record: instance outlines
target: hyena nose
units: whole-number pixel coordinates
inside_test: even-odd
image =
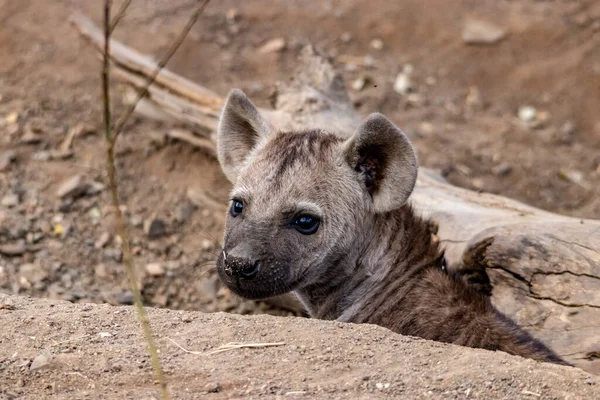
[[[260,262],[259,260],[251,260],[246,258],[231,256],[233,255],[226,255],[224,259],[225,273],[230,276],[237,277],[247,280],[251,280],[255,278],[258,274],[259,270]]]

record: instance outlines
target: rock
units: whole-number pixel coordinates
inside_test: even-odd
[[[186,200],[177,207],[176,214],[176,218],[177,222],[182,223],[188,221],[196,210],[197,206],[190,201]]]
[[[38,133],[33,132],[32,130],[26,130],[24,134],[21,137],[19,141],[22,144],[30,145],[37,144],[41,143],[43,139],[43,136]]]
[[[202,279],[197,285],[198,291],[199,296],[206,301],[211,301],[217,298],[218,286],[217,279]]]
[[[369,79],[363,76],[364,77],[359,77],[359,78],[352,82],[351,86],[353,90],[358,91],[360,91],[364,89],[367,83],[368,80]]]
[[[513,168],[511,164],[505,163],[495,166],[492,170],[493,174],[497,176],[502,177],[507,176],[511,172]]]
[[[208,239],[203,239],[201,244],[201,248],[206,251],[212,249],[214,245],[212,241]]]
[[[349,43],[352,39],[352,34],[349,32],[345,32],[340,36],[340,40],[344,43]]]
[[[571,170],[563,168],[560,168],[558,172],[558,176],[562,179],[573,183],[580,184],[583,182],[584,176],[582,172],[577,170]]]
[[[100,193],[105,190],[106,186],[102,183],[94,181],[92,181],[87,184],[86,193],[88,195],[95,195]]]
[[[34,264],[28,263],[20,266],[19,269],[19,276],[23,279],[32,284],[36,284],[39,283],[48,277],[48,273],[44,270],[43,270],[41,266]]]
[[[522,122],[529,123],[535,121],[537,117],[537,111],[534,107],[528,106],[520,106],[518,112],[518,117]]]
[[[93,246],[97,249],[101,249],[105,247],[111,242],[112,238],[111,234],[107,232],[104,232],[98,239]]]
[[[108,272],[105,264],[97,264],[94,269],[94,273],[97,278],[104,278],[108,276]]]
[[[215,382],[210,382],[206,384],[204,388],[204,391],[210,393],[217,393],[220,391],[220,387],[219,383]]]
[[[0,156],[0,172],[7,171],[10,167],[16,160],[17,156],[16,152],[12,151],[8,151],[3,153]]]
[[[142,227],[143,225],[143,219],[141,216],[137,215],[132,215],[129,220],[130,224],[135,227],[138,228]]]
[[[122,250],[118,248],[109,248],[104,250],[104,256],[109,259],[111,259],[117,262],[121,262],[123,257]]]
[[[283,51],[286,47],[286,42],[284,38],[280,37],[269,40],[257,49],[258,54],[266,54],[275,52],[279,52]]]
[[[134,297],[132,292],[130,291],[127,291],[120,293],[117,300],[120,304],[127,305],[132,305],[134,302]]]
[[[30,371],[34,371],[42,368],[48,365],[50,361],[50,357],[46,355],[42,354],[40,354],[34,358],[30,366]]]
[[[403,71],[398,74],[396,78],[394,83],[393,90],[398,93],[404,95],[411,93],[414,89],[410,76],[413,71],[412,65],[408,64],[404,66]]]
[[[4,196],[0,201],[0,205],[5,206],[3,207],[11,208],[16,206],[19,205],[20,200],[18,194],[17,194],[10,192]]]
[[[70,197],[73,198],[77,198],[85,195],[88,189],[88,184],[84,183],[83,179],[81,175],[75,175],[65,181],[61,183],[56,193],[57,197],[62,198]]]
[[[164,275],[165,271],[164,267],[159,263],[150,263],[145,266],[146,271],[149,275],[154,276],[160,276]]]
[[[33,154],[32,159],[35,161],[45,162],[51,160],[52,156],[51,152],[49,151],[42,150]]]
[[[144,224],[144,231],[149,239],[155,239],[164,236],[166,233],[166,225],[164,221],[158,218],[151,220],[147,220]]]
[[[499,27],[489,22],[480,20],[468,19],[465,24],[462,31],[462,38],[464,43],[469,44],[483,45],[496,43],[503,39],[506,35],[505,31]]]
[[[20,242],[11,243],[0,245],[0,254],[9,257],[14,257],[23,255],[27,251],[27,247],[23,241],[18,241]]]
[[[99,332],[98,335],[99,337],[104,338],[109,338],[113,336],[111,333],[107,332]]]
[[[230,23],[231,24],[237,22],[240,18],[240,13],[238,9],[236,8],[230,8],[226,13],[226,18],[229,24]]]
[[[384,46],[384,44],[382,40],[378,38],[374,38],[370,43],[370,46],[374,49],[378,50],[382,50]]]

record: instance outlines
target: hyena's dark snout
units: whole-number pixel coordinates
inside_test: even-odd
[[[223,252],[223,267],[225,274],[231,277],[240,278],[247,280],[252,280],[258,275],[260,268],[261,261],[240,249],[235,248],[228,252]]]

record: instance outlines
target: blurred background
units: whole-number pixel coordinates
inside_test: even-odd
[[[167,68],[224,95],[234,86],[243,89],[256,104],[269,108],[275,82],[291,79],[301,47],[310,43],[329,56],[343,76],[352,101],[362,115],[379,110],[405,131],[417,148],[421,165],[439,169],[454,185],[510,197],[547,210],[576,217],[600,219],[600,2],[591,0],[440,0],[238,1],[212,1]],[[87,302],[132,303],[121,263],[122,257],[104,171],[105,152],[101,121],[100,60],[95,52],[67,21],[72,10],[79,10],[101,25],[101,2],[66,0],[0,0],[0,292]],[[136,117],[128,124],[117,148],[120,190],[133,241],[140,283],[146,304],[159,307],[243,313],[291,313],[270,304],[239,300],[218,283],[213,264],[222,232],[229,185],[214,158],[166,135],[171,126]],[[116,39],[159,60],[187,20],[198,1],[135,0],[114,34]],[[115,112],[122,111],[119,82],[113,82]]]

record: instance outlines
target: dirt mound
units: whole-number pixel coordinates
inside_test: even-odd
[[[397,335],[377,326],[348,324],[291,317],[252,316],[246,317],[220,313],[212,314],[155,309],[149,309],[150,315],[171,393],[178,399],[193,399],[204,393],[210,398],[296,398],[348,399],[397,397],[408,398],[450,398],[515,399],[520,398],[589,399],[600,398],[600,381],[578,369],[535,362],[506,354],[472,349]],[[15,398],[23,395],[29,399],[53,398],[60,399],[87,398],[159,398],[158,390],[154,383],[145,344],[141,337],[136,315],[132,307],[114,307],[106,305],[86,305],[1,295],[0,300],[0,398]],[[279,344],[274,347],[244,348],[217,353],[210,353],[229,342]],[[174,343],[186,349],[201,354],[188,354]]]

